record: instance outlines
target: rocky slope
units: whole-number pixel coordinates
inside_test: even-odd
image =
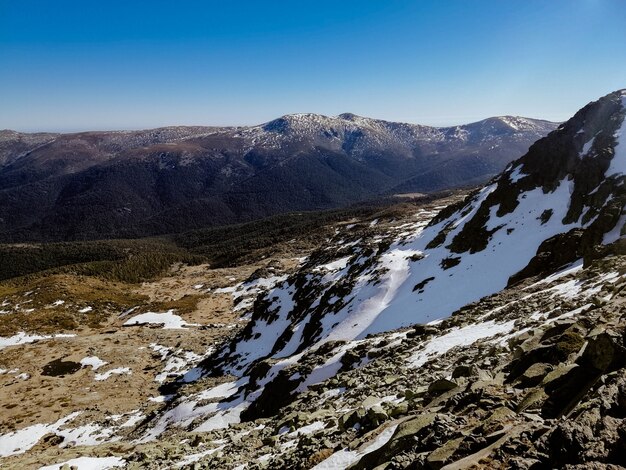
[[[250,383],[242,388],[241,399],[247,401],[245,418],[262,417],[275,411],[279,405],[272,396],[276,389],[302,390],[337,370],[342,357],[361,340],[370,335],[444,318],[463,306],[532,275],[549,272],[583,257],[593,257],[600,245],[617,241],[624,223],[622,210],[626,203],[624,176],[625,147],[620,142],[626,110],[622,93],[617,92],[587,106],[552,134],[533,145],[528,153],[490,183],[461,202],[438,213],[427,224],[408,226],[403,234],[389,232],[383,237],[373,237],[365,231],[348,240],[342,235],[330,247],[310,257],[301,270],[258,302],[251,320],[242,333],[207,363],[207,370],[213,374],[227,373],[250,378]],[[287,372],[306,354],[334,343],[347,342],[337,347],[324,364],[294,375]]]
[[[23,134],[7,131],[0,132],[0,241],[89,239],[154,235],[244,221],[282,212],[332,208],[399,192],[420,192],[480,183],[503,169],[507,163],[523,154],[533,142],[555,128],[556,123],[516,117],[498,117],[463,126],[439,128],[382,121],[346,114],[335,117],[304,114],[286,116],[259,126],[234,128],[178,127],[126,132],[89,132],[74,134]]]
[[[209,376],[233,375],[232,394],[218,405],[199,406],[199,402],[185,398],[149,426],[146,436],[154,439],[175,422],[191,423],[205,414],[215,414],[196,429],[207,430],[233,422],[271,418],[288,406],[299,394],[332,377],[346,365],[362,364],[355,352],[368,338],[418,323],[427,323],[449,316],[462,307],[534,275],[548,274],[567,264],[602,255],[603,247],[619,239],[624,223],[622,211],[626,203],[624,165],[626,154],[621,140],[626,113],[626,93],[616,92],[588,105],[555,132],[533,145],[528,153],[482,189],[435,215],[430,221],[401,226],[403,232],[387,230],[383,237],[352,227],[351,237],[340,233],[330,245],[310,256],[300,270],[257,301],[251,319],[239,335],[200,365]],[[507,332],[507,327],[499,325],[491,333]]]
[[[133,468],[314,468],[318,469],[615,468],[625,465],[626,420],[626,245],[623,238],[626,200],[626,91],[618,91],[589,104],[483,187],[467,195],[423,204],[409,212],[383,211],[378,215],[333,224],[334,234],[316,249],[280,262],[221,273],[192,269],[194,282],[184,281],[181,293],[200,288],[205,303],[222,299],[222,327],[202,333],[214,309],[186,309],[185,296],[157,304],[177,277],[159,281],[149,289],[152,304],[125,296],[109,309],[122,312],[109,320],[107,333],[117,339],[107,345],[110,380],[142,380],[154,400],[135,394],[126,409],[114,400],[90,401],[89,389],[73,395],[81,398],[45,417],[13,411],[20,421],[1,424],[0,449],[7,465],[37,468],[43,464],[88,463]],[[50,329],[39,338],[15,335],[2,338],[9,353],[0,356],[9,391],[33,389],[46,373],[63,368],[67,380],[85,379],[100,352],[85,349],[85,339],[51,336],[74,331]],[[70,353],[40,372],[29,370],[25,380],[14,364],[31,363],[44,344],[67,342]],[[33,314],[62,307],[49,296],[28,306],[32,287],[27,285],[5,296],[7,314],[33,308]],[[159,367],[144,363],[144,349],[151,348]],[[194,355],[185,356],[187,330]],[[171,329],[144,329],[153,322]],[[138,328],[143,334],[127,335],[128,328]],[[205,291],[204,276],[210,276],[210,291]],[[125,393],[109,386],[111,397]],[[122,309],[122,301],[139,309]],[[72,361],[83,366],[72,371]]]

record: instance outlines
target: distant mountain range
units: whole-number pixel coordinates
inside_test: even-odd
[[[0,132],[0,241],[40,241],[135,237],[178,232],[197,228],[241,222],[281,212],[327,209],[396,193],[434,191],[484,182],[527,151],[532,143],[556,129],[558,123],[512,116],[496,117],[466,125],[442,128],[384,121],[347,114],[331,117],[313,114],[287,115],[262,125],[249,127],[170,127],[140,131],[86,132],[72,134]]]

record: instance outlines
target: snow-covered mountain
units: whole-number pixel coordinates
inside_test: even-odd
[[[259,126],[230,128],[202,127],[173,127],[141,131],[107,132],[87,132],[75,134],[24,134],[8,131],[0,131],[0,240],[59,240],[146,236],[245,221],[282,212],[327,209],[402,192],[424,192],[482,183],[525,152],[532,143],[555,128],[555,123],[524,118],[500,117],[462,126],[439,128],[383,121],[348,114],[332,117],[310,114],[287,115]]]
[[[434,213],[423,214],[419,222],[383,236],[369,238],[367,228],[340,231],[326,247],[305,260],[298,272],[272,289],[255,303],[251,320],[241,333],[202,365],[212,375],[231,374],[239,378],[233,385],[239,392],[223,405],[222,419],[251,419],[270,415],[297,393],[334,375],[342,366],[345,357],[368,336],[445,318],[464,306],[501,290],[508,285],[531,275],[552,272],[577,259],[593,257],[602,245],[619,239],[626,219],[622,214],[626,201],[626,125],[626,91],[618,91],[586,106],[556,131],[534,144],[526,155],[510,164],[504,172],[460,203]],[[163,416],[155,429],[163,429],[172,415],[181,414],[181,409],[175,408]]]

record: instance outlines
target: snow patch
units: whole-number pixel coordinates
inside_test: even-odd
[[[514,328],[515,319],[504,323],[496,323],[494,320],[466,326],[449,332],[439,337],[430,340],[423,349],[417,352],[409,358],[410,365],[414,367],[420,367],[431,359],[444,354],[455,347],[464,346],[468,346],[481,339],[509,332]]]
[[[100,374],[96,374],[95,376],[95,380],[98,381],[102,381],[106,380],[112,376],[113,375],[117,375],[126,374],[131,375],[132,373],[131,369],[127,367],[121,367],[119,368],[115,368]]]
[[[58,432],[61,427],[78,416],[81,412],[75,412],[51,424],[38,424],[31,426],[0,436],[0,457],[6,457],[11,455],[20,454],[25,452],[37,444],[37,443],[45,434]]]
[[[38,470],[57,470],[66,465],[69,467],[75,467],[79,470],[105,470],[122,467],[126,465],[126,461],[119,457],[80,457],[74,459],[42,467]]]
[[[611,161],[609,168],[606,173],[606,176],[621,175],[626,174],[626,117],[625,117],[620,127],[614,135],[616,139],[616,143],[614,151],[614,155]],[[626,111],[626,96],[622,96],[622,108]]]
[[[103,366],[109,363],[107,362],[102,360],[96,356],[89,356],[82,359],[81,358],[80,364],[84,367],[91,366],[94,371]]]
[[[77,336],[74,334],[67,334],[45,335],[29,335],[25,332],[21,332],[11,337],[0,337],[0,349],[7,348],[5,347],[20,345],[24,344],[31,343],[42,340],[52,339],[71,338]]]
[[[392,437],[398,425],[392,425],[381,432],[376,438],[363,448],[355,451],[343,450],[336,452],[326,459],[312,468],[312,470],[330,470],[345,469],[359,460],[365,455],[366,455],[377,450],[386,444]]]
[[[123,326],[128,326],[150,324],[159,324],[163,325],[163,329],[181,329],[187,326],[200,326],[197,324],[192,324],[185,321],[179,316],[174,314],[172,309],[163,313],[149,312],[135,316],[125,322]]]

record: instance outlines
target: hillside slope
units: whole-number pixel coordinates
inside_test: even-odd
[[[508,162],[524,153],[532,143],[555,128],[556,124],[546,121],[509,117],[491,118],[477,123],[449,128],[439,128],[382,121],[346,114],[335,117],[307,114],[286,116],[259,126],[235,128],[175,127],[141,131],[115,132],[89,132],[74,134],[23,134],[7,131],[0,132],[0,241],[95,239],[163,234],[244,221],[288,211],[328,209],[399,192],[422,192],[480,183],[503,169]]]

